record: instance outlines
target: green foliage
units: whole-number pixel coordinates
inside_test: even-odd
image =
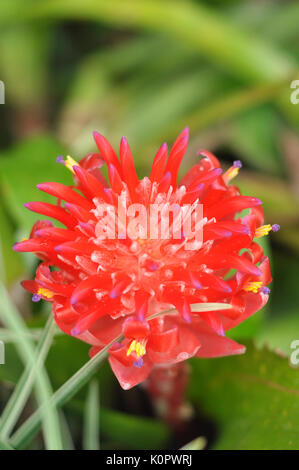
[[[199,406],[219,423],[220,431],[219,437],[214,445],[215,449],[298,449],[299,371],[290,367],[287,359],[281,357],[266,349],[256,350],[249,342],[245,356],[207,360],[192,360],[192,379],[190,389],[190,396],[195,405]]]
[[[161,422],[147,418],[129,415],[111,410],[106,409],[102,409],[100,418],[101,420],[103,436],[111,441],[112,444],[117,442],[120,448],[137,449],[160,449],[167,445],[170,436],[169,431],[165,425]],[[107,446],[111,449],[116,447]]]
[[[50,136],[37,136],[22,142],[18,144],[7,152],[3,152],[0,161],[0,178],[3,195],[9,211],[12,216],[19,223],[21,228],[31,229],[32,225],[37,219],[37,215],[28,211],[24,210],[24,203],[34,200],[50,201],[49,197],[36,189],[36,186],[39,182],[60,180],[58,181],[71,184],[71,178],[68,171],[65,171],[64,167],[56,163],[56,157],[62,153],[62,146]]]

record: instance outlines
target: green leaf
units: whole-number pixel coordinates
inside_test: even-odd
[[[10,211],[15,220],[19,222],[22,228],[30,230],[33,224],[40,216],[24,208],[24,203],[33,200],[46,201],[55,203],[55,199],[36,189],[36,184],[47,181],[58,181],[62,183],[71,184],[72,180],[70,172],[66,170],[64,166],[56,163],[56,157],[62,153],[62,146],[51,137],[47,136],[39,136],[23,141],[1,155],[0,162],[0,180],[5,204]]]
[[[54,405],[50,403],[51,387],[48,377],[45,370],[40,363],[36,363],[34,347],[31,341],[26,334],[27,328],[22,317],[11,302],[5,289],[0,283],[0,296],[1,300],[0,311],[0,318],[4,325],[19,335],[19,340],[15,345],[25,367],[29,365],[33,368],[37,367],[36,382],[36,394],[38,402],[44,404],[41,417],[46,445],[48,449],[62,449],[60,434],[59,419]]]
[[[90,379],[94,375],[98,368],[108,356],[107,350],[109,349],[112,343],[121,339],[121,337],[117,337],[101,351],[91,359],[52,395],[51,404],[54,407],[61,407],[77,393]],[[41,425],[42,414],[44,404],[39,409],[30,416],[19,428],[11,438],[11,442],[15,448],[19,448],[24,447],[38,431]]]
[[[252,36],[247,34],[225,18],[201,4],[195,4],[189,1],[180,2],[153,0],[129,0],[125,2],[121,0],[87,0],[83,3],[78,0],[67,0],[63,2],[56,0],[45,0],[41,3],[11,0],[11,8],[1,5],[0,14],[1,20],[6,23],[33,19],[40,20],[46,18],[64,19],[97,20],[118,26],[124,26],[130,28],[139,28],[152,31],[161,31],[182,41],[205,55],[208,59],[225,68],[230,74],[234,74],[245,81],[272,81],[290,75],[294,69],[291,59],[284,53],[272,47],[257,36]]]
[[[99,425],[100,417],[99,394],[99,386],[98,381],[94,380],[89,384],[85,407],[84,419],[83,442],[83,448],[86,450],[100,450],[99,439]]]
[[[55,336],[53,343],[46,360],[46,367],[50,378],[54,388],[57,389],[63,384],[83,366],[89,358],[88,355],[89,345],[70,336],[64,334]],[[59,362],[59,367],[56,366]],[[63,361],[60,359],[63,358]]]
[[[8,401],[1,416],[0,429],[0,438],[6,440],[14,427],[28,399],[36,379],[36,375],[39,371],[39,367],[43,364],[46,356],[51,345],[56,326],[52,314],[49,318],[41,336],[35,352],[36,356],[34,367],[30,364],[26,367],[18,383]]]
[[[234,151],[250,164],[261,170],[265,170],[269,173],[280,175],[284,170],[280,154],[278,148],[278,143],[280,124],[278,117],[272,108],[268,106],[263,106],[242,113],[234,123],[232,127],[231,135],[229,140]]]
[[[14,345],[7,343],[0,333],[0,340],[4,342],[5,346],[5,364],[0,366],[0,381],[10,385],[12,384],[15,385],[19,379],[24,369],[23,364],[18,354]]]
[[[48,68],[50,38],[48,25],[29,25],[23,24],[23,25],[1,28],[0,38],[1,44],[1,54],[0,59],[1,77],[7,85],[6,90],[9,102],[21,108],[28,107],[32,113],[32,108],[42,110],[42,104],[45,99],[47,87],[47,66]]]
[[[203,437],[198,437],[187,444],[180,448],[180,450],[201,450],[205,448],[207,443],[206,439]]]
[[[258,173],[250,172],[241,172],[238,178],[238,184],[243,194],[247,194],[254,195],[263,201],[263,207],[269,223],[277,223],[283,226],[284,222],[286,222],[298,219],[298,202],[290,190],[289,185],[281,179]]]
[[[116,411],[105,409],[101,409],[101,431],[104,437],[118,444],[121,447],[132,449],[161,449],[165,447],[169,439],[169,430],[162,422],[148,418],[130,415]]]
[[[10,445],[2,441],[0,441],[0,450],[14,450]]]
[[[8,217],[4,210],[3,204],[1,202],[0,207],[0,224],[1,228],[0,239],[0,280],[7,285],[19,278],[24,271],[24,265],[22,259],[19,254],[13,251],[12,247],[15,241],[14,236],[13,228],[10,220],[8,220]]]
[[[263,347],[265,346],[272,350],[281,352],[289,356],[292,352],[291,345],[292,341],[299,339],[298,323],[299,323],[299,311],[298,309],[293,312],[287,312],[283,316],[271,318],[265,322],[262,329],[255,338],[255,344],[259,347]],[[295,334],[297,330],[298,334]]]
[[[299,391],[299,371],[289,366],[287,359],[281,357],[266,349],[256,351],[252,344],[248,344],[247,352],[242,356],[214,359],[191,359],[192,369],[191,384],[189,392],[190,397],[195,405],[215,419],[219,426],[219,437],[214,446],[217,449],[298,449]]]

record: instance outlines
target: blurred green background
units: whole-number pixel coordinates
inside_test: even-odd
[[[291,104],[292,82],[299,79],[299,2],[287,0],[63,0],[0,0],[0,78],[5,84],[6,103],[0,106],[0,276],[36,339],[45,320],[45,306],[33,305],[19,284],[21,279],[31,277],[36,266],[32,255],[15,254],[11,249],[13,242],[27,235],[36,216],[23,209],[24,202],[44,198],[34,187],[42,181],[71,182],[70,176],[54,160],[61,154],[80,158],[95,148],[91,131],[98,130],[117,148],[122,135],[126,136],[131,146],[140,177],[148,173],[155,151],[164,140],[170,144],[186,125],[190,126],[191,139],[181,172],[197,161],[196,151],[205,147],[215,153],[226,168],[237,158],[244,162],[237,183],[245,193],[263,199],[267,223],[279,223],[282,230],[262,240],[266,253],[270,255],[274,279],[270,301],[264,312],[258,314],[232,333],[234,337],[248,344],[248,354],[239,358],[190,361],[193,372],[188,394],[194,410],[194,421],[180,445],[199,435],[207,436],[210,448],[299,448],[299,371],[288,364],[292,341],[299,338],[299,104]],[[122,392],[106,365],[98,375],[101,396],[100,431],[102,448],[164,448],[176,442],[169,429],[153,414],[142,390]],[[74,339],[57,335],[45,365],[55,389],[87,361],[87,347]],[[0,330],[0,338],[6,343],[6,365],[0,367],[0,409],[3,407],[23,367],[15,352],[16,337],[4,326]],[[61,418],[70,431],[65,433],[68,447],[81,447],[81,427],[88,390],[84,389],[65,408]],[[41,439],[36,439],[30,447],[41,447]],[[34,401],[29,401],[25,414],[31,411]]]

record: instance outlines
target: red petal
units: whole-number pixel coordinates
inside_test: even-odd
[[[92,220],[96,220],[93,214],[85,209],[77,205],[70,203],[65,203],[65,207],[78,221],[87,222],[91,221]]]
[[[238,354],[241,354],[245,352],[245,347],[237,343],[231,339],[224,336],[220,336],[215,333],[210,327],[202,322],[198,322],[198,324],[193,326],[195,330],[201,344],[201,347],[196,354],[196,357],[219,357]]]
[[[153,349],[148,348],[148,353],[153,363],[158,364],[172,364],[183,361],[189,358],[194,356],[197,352],[201,345],[198,337],[194,334],[193,329],[193,321],[191,326],[187,326],[181,319],[171,320],[166,319],[166,328],[170,330],[171,329],[176,326],[178,327],[178,331],[179,337],[177,342],[173,341],[173,347],[162,353],[154,351]]]
[[[113,164],[109,164],[108,169],[109,176],[109,180],[111,185],[111,188],[115,193],[120,194],[123,188],[123,186],[122,181],[118,172]]]
[[[223,318],[223,322],[225,330],[228,330],[233,328],[244,321],[259,310],[264,307],[268,300],[268,295],[261,293],[256,293],[248,292],[240,296],[244,304],[244,311],[235,319]]]
[[[164,143],[160,148],[157,153],[154,159],[150,175],[150,178],[151,182],[159,182],[162,177],[165,171],[165,167],[167,158],[167,152],[168,148],[166,143]]]
[[[74,290],[71,297],[70,301],[72,305],[81,302],[85,297],[89,295],[93,289],[109,289],[111,286],[111,280],[109,276],[102,274],[99,274],[91,276],[80,282],[78,286]]]
[[[204,215],[210,218],[214,217],[218,220],[230,214],[241,211],[248,208],[257,206],[262,204],[260,200],[256,198],[248,196],[235,196],[237,197],[228,198],[211,206],[206,210]]]
[[[65,209],[45,202],[30,202],[25,204],[25,207],[34,212],[36,212],[55,219],[59,221],[67,227],[71,229],[75,227],[77,223],[76,219],[69,214]]]
[[[188,190],[192,190],[193,189],[197,186],[202,183],[204,183],[206,187],[210,184],[214,182],[222,173],[222,169],[220,168],[215,168],[204,173],[203,171],[190,185],[189,184]]]
[[[53,196],[71,203],[76,204],[88,210],[92,209],[93,206],[86,199],[76,192],[71,188],[62,184],[54,182],[49,182],[45,183],[37,184],[37,188]]]
[[[152,368],[152,364],[147,360],[144,361],[144,365],[140,368],[133,365],[129,367],[125,366],[118,360],[110,355],[109,360],[110,365],[113,371],[121,386],[125,391],[144,381],[148,376]]]
[[[147,349],[150,349],[156,352],[162,353],[166,353],[169,351],[174,349],[178,344],[179,340],[178,328],[179,327],[175,326],[171,329],[169,329],[161,333],[151,333],[147,345]]]
[[[35,235],[40,238],[50,239],[52,241],[59,242],[61,243],[65,241],[69,241],[74,240],[78,238],[78,232],[73,231],[65,229],[54,227],[48,227],[46,228],[42,228],[36,231]]]
[[[46,252],[44,253],[53,252],[54,250],[54,245],[52,245],[43,240],[35,239],[30,239],[14,244],[13,249],[18,252]]]
[[[119,173],[121,175],[122,175],[121,171],[121,167],[118,158],[111,145],[106,138],[97,132],[94,132],[94,138],[97,146],[99,150],[100,154],[106,162],[107,166],[110,164],[113,164]]]
[[[172,176],[171,181],[172,185],[175,189],[176,185],[177,176],[180,164],[185,154],[188,145],[189,133],[189,129],[185,128],[179,136],[172,147],[169,155],[165,170],[165,173],[170,172]]]
[[[85,196],[92,199],[96,197],[106,200],[105,189],[103,185],[99,181],[96,177],[91,174],[86,170],[78,166],[74,166],[73,169],[78,179],[79,183],[79,189],[83,192]]]
[[[134,162],[130,148],[126,139],[124,137],[121,139],[120,150],[120,158],[123,176],[131,194],[132,195],[135,189],[139,182],[135,167]]]
[[[138,318],[134,317],[129,317],[124,321],[123,326],[123,333],[126,338],[137,339],[141,339],[146,337],[149,335],[150,329],[148,322],[144,321],[140,321]]]

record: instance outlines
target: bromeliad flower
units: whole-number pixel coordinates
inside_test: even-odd
[[[187,148],[189,130],[185,129],[179,136],[168,153],[166,144],[162,145],[155,156],[150,176],[139,180],[136,173],[130,148],[125,138],[121,139],[119,159],[108,141],[98,133],[93,133],[100,153],[89,154],[78,163],[70,157],[57,159],[74,174],[74,187],[52,182],[39,184],[37,188],[57,198],[57,204],[34,202],[24,204],[28,209],[59,221],[65,228],[56,227],[48,220],[36,222],[28,239],[16,244],[13,249],[20,252],[34,252],[41,261],[34,280],[23,281],[23,286],[33,294],[33,302],[42,299],[52,303],[54,317],[60,329],[92,345],[91,356],[109,345],[109,362],[122,387],[126,390],[146,379],[154,366],[174,364],[192,357],[213,357],[244,353],[245,348],[225,336],[225,332],[242,322],[264,306],[268,299],[271,276],[268,259],[255,239],[279,228],[277,225],[263,225],[263,213],[260,199],[241,195],[237,187],[230,184],[231,179],[237,175],[241,165],[239,160],[223,174],[218,159],[207,151],[200,152],[201,160],[177,183],[178,170]],[[142,205],[147,216],[152,205],[158,205],[161,210],[159,219],[163,224],[165,211],[171,206],[177,208],[170,223],[173,229],[179,217],[185,221],[188,215],[194,221],[192,210],[200,204],[203,211],[200,228],[202,237],[198,238],[198,232],[180,230],[178,237],[166,237],[164,232],[154,239],[148,226],[140,233],[140,225],[124,208],[136,204]],[[99,169],[105,162],[108,167],[110,187]],[[113,236],[116,223],[123,233]]]

